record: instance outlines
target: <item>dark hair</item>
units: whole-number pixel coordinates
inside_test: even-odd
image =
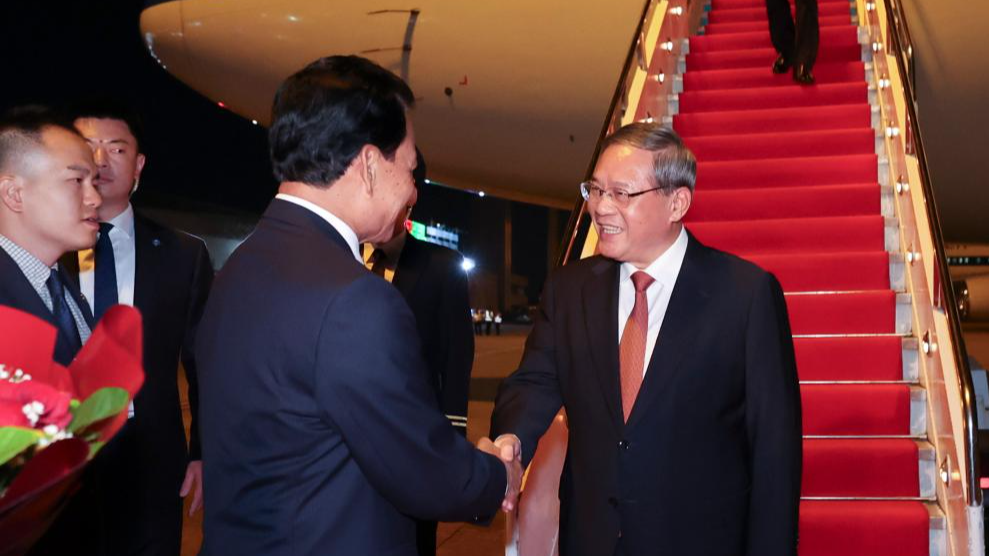
[[[674,130],[657,123],[636,122],[624,126],[606,138],[602,145],[601,152],[616,144],[623,144],[653,153],[653,174],[656,184],[664,194],[670,194],[678,188],[687,187],[693,192],[696,179],[696,161],[694,156]]]
[[[138,113],[131,105],[124,101],[113,97],[90,97],[74,103],[68,107],[67,112],[71,122],[81,118],[108,119],[121,121],[126,124],[130,132],[137,141],[137,150],[141,153],[144,139],[144,131],[142,122]]]
[[[270,155],[276,180],[301,182],[318,187],[328,187],[342,176],[364,145],[375,145],[390,161],[406,135],[406,110],[415,105],[412,90],[400,78],[369,60],[355,56],[332,56],[319,59],[285,80],[276,94],[272,110],[272,122],[269,132]]]
[[[41,135],[45,128],[53,127],[63,129],[78,136],[78,132],[57,113],[46,106],[38,105],[25,105],[10,109],[0,117],[0,170],[7,168],[11,161],[23,155],[29,148],[41,146]]]

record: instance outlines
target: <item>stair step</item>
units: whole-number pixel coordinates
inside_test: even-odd
[[[806,107],[702,112],[675,115],[672,119],[673,128],[684,138],[735,133],[744,136],[756,130],[771,130],[779,132],[798,131],[810,131],[826,129],[841,129],[870,127],[872,123],[872,108],[868,103],[829,106],[821,106],[809,111]]]
[[[803,419],[803,435],[811,436],[920,436],[926,433],[926,411],[924,390],[904,384],[800,384]]]
[[[700,71],[722,69],[737,69],[755,67],[762,67],[769,71],[777,55],[773,47],[763,48],[733,50],[691,54],[686,57],[686,67],[691,71]],[[817,63],[853,62],[862,60],[862,47],[858,44],[852,45],[822,45],[818,51]]]
[[[801,501],[800,507],[798,556],[930,556],[932,531],[937,524],[926,504],[918,501]]]
[[[763,219],[870,215],[881,213],[881,191],[878,183],[829,186],[789,187],[768,189],[696,190],[686,220],[690,222],[753,220]]]
[[[683,86],[685,91],[717,90],[726,89],[736,90],[746,88],[792,86],[794,82],[790,73],[775,74],[764,65],[737,69],[720,69],[687,72],[683,77]],[[816,64],[813,71],[817,85],[854,82],[860,83],[866,81],[866,64],[859,61]]]
[[[759,48],[773,48],[768,29],[758,31],[715,35],[711,36],[694,36],[689,39],[689,50],[691,54],[706,52]],[[820,30],[820,42],[831,46],[836,45],[858,45],[858,29],[851,25],[837,27],[827,27]]]
[[[909,439],[803,439],[803,478],[801,494],[805,498],[824,497],[862,497],[873,498],[910,497],[917,498],[926,496],[921,490],[922,483],[934,485],[932,480],[921,480],[921,471],[934,475],[933,466],[920,463],[923,456],[928,461],[933,461],[933,449],[928,446],[922,451],[915,440]]]
[[[765,6],[759,7],[744,7],[727,8],[721,8],[708,14],[708,23],[724,23],[754,21],[762,22],[765,24],[767,16]],[[829,2],[818,5],[818,13],[819,17],[833,16],[851,16],[851,8],[848,3],[840,2]]]
[[[768,31],[768,23],[764,20],[760,21],[749,21],[725,23],[708,23],[704,28],[704,36],[726,33],[746,32],[755,31]],[[838,14],[840,15],[824,16],[819,17],[819,27],[822,29],[827,27],[851,25],[855,27],[855,22],[854,17],[846,14]],[[764,7],[764,0],[757,0],[760,4]]]
[[[866,82],[850,83],[821,84],[810,87],[793,84],[785,86],[714,90],[686,91],[678,95],[679,114],[698,112],[730,111],[737,110],[760,110],[769,107],[781,108],[812,107],[848,104],[861,104],[869,102],[869,86]]]
[[[688,225],[688,229],[704,244],[739,255],[756,254],[817,253],[859,251],[882,251],[886,249],[885,238],[885,222],[883,217],[876,215],[864,216],[762,220],[739,222],[695,222]]]
[[[856,129],[847,129],[804,131],[703,136],[686,138],[685,142],[699,161],[715,161],[794,158],[867,154],[876,153],[876,132],[870,126]]]
[[[881,381],[917,383],[919,377],[917,348],[915,338],[905,339],[897,335],[884,335],[793,338],[799,379],[804,383],[819,381]]]
[[[741,8],[760,8],[765,9],[765,0],[713,0],[711,3],[712,10],[727,10]],[[818,0],[818,5],[833,4],[841,4],[847,7],[849,4],[849,0]],[[790,0],[791,8],[794,6],[794,1]]]
[[[906,333],[910,331],[897,323],[897,294],[889,289],[875,291],[823,293],[819,294],[785,294],[792,334],[873,334]]]
[[[870,183],[879,181],[879,160],[875,154],[828,157],[813,157],[801,159],[775,159],[736,161],[698,162],[697,190],[759,188]]]
[[[781,284],[785,292],[881,290],[890,288],[890,257],[888,253],[879,251],[871,252],[855,252],[812,254],[753,255],[747,259],[775,275]]]

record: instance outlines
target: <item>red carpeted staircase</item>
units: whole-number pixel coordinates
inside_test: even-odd
[[[937,530],[945,526],[934,500],[934,450],[926,441],[926,396],[918,381],[916,340],[911,337],[911,298],[904,290],[903,261],[882,169],[870,95],[868,53],[860,44],[854,8],[847,0],[820,0],[821,49],[814,72],[818,84],[808,87],[796,85],[789,75],[773,75],[770,70],[775,54],[769,39],[764,0],[713,0],[702,35],[691,38],[682,76],[682,92],[671,99],[672,123],[698,158],[698,184],[687,227],[704,243],[745,257],[776,274],[784,288],[793,330],[803,402],[804,466],[799,556],[932,556],[940,551]]]

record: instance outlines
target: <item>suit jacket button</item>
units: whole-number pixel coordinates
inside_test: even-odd
[[[618,443],[618,447],[623,450],[628,450],[629,448],[629,444],[628,442],[624,440],[620,440]]]

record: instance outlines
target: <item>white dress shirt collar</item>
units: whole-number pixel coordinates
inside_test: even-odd
[[[649,265],[644,271],[655,279],[655,281],[668,291],[672,290],[682,265],[688,243],[688,236],[685,228],[681,226],[681,231],[677,238],[669,248]],[[621,263],[620,278],[621,282],[629,281],[632,274],[640,269],[627,262]]]
[[[112,219],[108,221],[116,229],[126,234],[128,238],[133,238],[135,233],[135,222],[134,211],[132,206],[129,202],[126,209]]]
[[[355,259],[363,265],[364,262],[360,255],[358,238],[355,232],[341,219],[324,208],[317,205],[309,201],[295,196],[283,193],[278,193],[275,198],[292,203],[307,209],[321,217],[333,227],[344,239],[350,248]]]

